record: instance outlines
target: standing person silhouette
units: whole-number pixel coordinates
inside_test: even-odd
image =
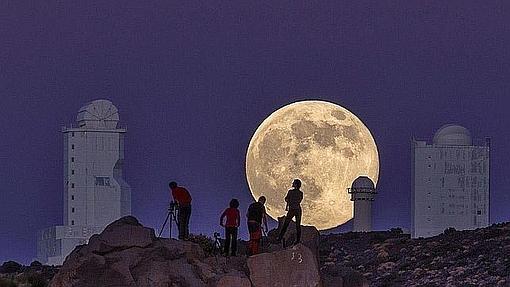
[[[266,201],[266,197],[262,196],[257,201],[251,204],[248,209],[247,214],[247,221],[250,238],[248,249],[248,255],[254,255],[259,253],[260,249],[260,243],[262,236],[262,222],[264,225],[267,232],[267,223],[266,210],[264,205]]]
[[[293,243],[295,244],[299,243],[301,239],[301,222],[302,212],[301,203],[303,199],[303,192],[300,190],[301,186],[301,182],[299,179],[295,179],[292,184],[293,189],[289,190],[284,200],[288,203],[286,208],[287,212],[283,226],[277,239],[280,243],[284,236],[289,224],[291,220],[295,217],[296,221],[296,241]]]
[[[172,196],[174,200],[178,205],[178,214],[177,219],[178,229],[179,233],[178,238],[182,240],[187,240],[189,236],[189,223],[191,215],[191,203],[192,199],[190,194],[186,188],[178,186],[176,182],[172,180],[169,184],[171,191]]]
[[[235,198],[230,201],[229,207],[222,214],[220,218],[220,225],[225,228],[225,241],[224,252],[226,256],[236,256],[237,248],[237,241],[238,229],[240,225],[240,213],[238,209],[239,205],[239,201]],[[225,217],[227,222],[223,223],[223,222]]]

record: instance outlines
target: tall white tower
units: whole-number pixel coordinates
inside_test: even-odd
[[[77,245],[86,243],[92,234],[100,232],[110,223],[121,217],[131,213],[131,191],[130,187],[123,178],[124,146],[124,136],[126,130],[118,127],[119,117],[117,108],[110,101],[104,100],[97,100],[87,104],[80,109],[77,118],[77,126],[63,129],[64,141],[64,207],[63,226],[55,226],[42,231],[39,235],[38,250],[38,259],[43,263],[54,265],[62,264],[63,260]]]
[[[445,125],[436,132],[432,144],[422,141],[413,140],[412,145],[413,167],[412,176],[412,237],[429,237],[442,233],[446,228],[451,227],[461,230],[483,227],[489,225],[489,196],[490,192],[489,177],[490,142],[487,138],[484,142],[475,143],[469,131],[464,127],[457,125]]]
[[[360,176],[352,183],[352,187],[348,189],[348,193],[351,194],[351,201],[354,201],[354,215],[353,224],[354,222],[353,231],[356,232],[368,232],[372,231],[372,203],[375,199],[376,191],[375,186],[372,180],[366,176]]]

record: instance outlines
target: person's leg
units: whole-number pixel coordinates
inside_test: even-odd
[[[259,223],[254,221],[250,221],[248,224],[249,228],[250,236],[249,250],[250,256],[254,255],[259,253],[259,248],[261,236],[261,227]]]
[[[237,242],[238,228],[236,227],[231,227],[232,231],[231,236],[232,236],[231,241],[231,254],[232,256],[236,256],[237,252]]]
[[[289,210],[285,218],[282,228],[278,237],[277,240],[280,241],[282,240],[285,234],[289,224],[292,219],[293,215],[291,210]]]
[[[255,242],[255,232],[256,230],[254,222],[250,221],[248,222],[248,226],[249,234],[250,238],[248,246],[248,256],[254,255],[254,251],[255,247],[254,248]]]
[[[229,253],[231,241],[231,228],[227,227],[225,227],[225,237],[224,254],[227,256],[229,256]]]
[[[254,240],[253,250],[253,254],[252,255],[260,254],[259,253],[260,243],[260,239],[255,239],[257,240]]]
[[[186,209],[185,226],[185,233],[184,235],[186,240],[189,236],[189,225],[191,214],[191,205],[189,205]]]
[[[179,207],[178,209],[177,220],[178,234],[178,238],[182,240],[184,237],[184,233],[185,215],[185,211],[183,207]]]
[[[301,239],[301,224],[302,210],[300,209],[295,212],[296,224],[296,239],[295,244],[299,243]]]

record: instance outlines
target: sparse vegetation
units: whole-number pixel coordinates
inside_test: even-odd
[[[6,279],[0,278],[0,287],[16,287],[18,286],[14,281],[10,279]]]
[[[197,235],[190,235],[189,240],[190,241],[199,244],[204,251],[207,256],[213,256],[215,251],[214,248],[214,240],[211,238],[205,235],[201,234]]]

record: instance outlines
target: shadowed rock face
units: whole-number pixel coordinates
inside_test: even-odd
[[[316,228],[312,226],[302,226],[301,243],[309,249],[318,258],[319,252],[320,234]],[[275,244],[286,216],[278,217],[278,227],[275,229],[268,232],[268,240],[272,243],[268,246],[269,251],[278,251],[283,249],[283,244]],[[296,236],[296,225],[294,221],[291,221],[287,230],[284,237],[283,241],[287,243],[289,246],[295,242]]]
[[[280,287],[294,286],[311,287],[317,287],[321,286],[321,281],[319,273],[318,264],[315,256],[306,246],[299,244],[291,248],[271,253],[266,253],[253,256],[248,259],[248,264],[250,271],[250,275],[251,281],[254,287],[265,287],[269,286]]]

